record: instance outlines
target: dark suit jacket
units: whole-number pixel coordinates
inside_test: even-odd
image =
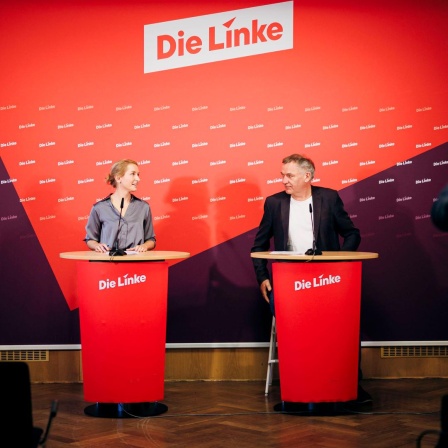
[[[344,209],[344,205],[337,191],[329,188],[312,186],[313,211],[314,219],[314,230],[317,249],[321,251],[355,251],[359,246],[361,239],[359,230],[354,225],[348,214]],[[264,212],[251,252],[261,252],[270,250],[271,237],[274,241],[274,250],[287,251],[290,204],[290,195],[284,192],[280,192],[266,198],[264,206]],[[252,258],[258,283],[260,284],[265,280],[270,278],[266,260]],[[340,236],[343,240],[341,248]]]

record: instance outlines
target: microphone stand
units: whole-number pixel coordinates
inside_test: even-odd
[[[120,230],[120,226],[122,217],[122,213],[124,205],[124,198],[122,198],[120,206],[120,213],[119,217],[118,224],[117,232],[113,248],[110,250],[109,255],[112,256],[122,256],[126,255],[126,251],[123,249],[119,249],[118,246],[118,239]]]
[[[309,212],[310,210],[312,228],[313,238],[312,249],[308,249],[305,253],[305,255],[322,255],[322,252],[316,248],[316,243],[314,227],[314,223],[313,214],[312,205],[310,202],[309,207]]]

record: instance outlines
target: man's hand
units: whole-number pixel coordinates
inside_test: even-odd
[[[265,279],[260,285],[260,289],[263,297],[265,301],[269,304],[270,301],[269,300],[268,293],[271,292],[272,289],[271,284],[269,279]]]

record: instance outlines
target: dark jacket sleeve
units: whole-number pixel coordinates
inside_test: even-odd
[[[273,227],[274,213],[272,205],[271,206],[270,202],[268,197],[264,204],[264,212],[252,247],[250,252],[261,252],[268,251],[270,247],[270,241],[273,234]],[[270,278],[269,271],[267,267],[267,260],[259,258],[252,258],[254,268],[258,284],[260,284],[265,280]]]
[[[319,193],[316,190],[316,198],[312,200],[317,203],[315,209],[319,211],[315,224],[317,228],[317,239],[316,244],[317,248],[323,251],[336,251],[340,250],[347,251],[356,251],[360,244],[361,240],[360,231],[356,227],[346,211],[342,200],[336,190],[326,189],[320,189]],[[339,240],[342,239],[342,247]]]
[[[338,193],[337,195],[337,204],[336,209],[337,211],[335,216],[336,222],[336,227],[339,234],[342,238],[343,242],[341,250],[344,251],[356,251],[360,245],[361,239],[360,233],[359,229],[355,227],[353,223],[345,209],[343,202]]]

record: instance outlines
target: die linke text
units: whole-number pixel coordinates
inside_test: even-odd
[[[257,19],[253,19],[250,28],[243,27],[238,29],[227,29],[220,40],[217,36],[216,27],[210,27],[208,31],[208,51],[214,51],[237,47],[243,45],[250,45],[279,40],[283,35],[283,27],[280,23],[276,22],[268,24],[259,24]],[[188,54],[192,55],[200,53],[203,49],[204,45],[203,39],[199,36],[194,35],[186,37],[184,31],[180,30],[176,37],[166,34],[157,36],[157,59],[165,59],[174,55],[181,56]],[[230,27],[234,19],[224,24],[226,28]]]

